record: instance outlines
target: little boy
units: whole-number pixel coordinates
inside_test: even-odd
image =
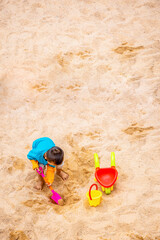
[[[67,173],[62,170],[62,167],[64,163],[63,159],[64,157],[64,153],[62,149],[56,146],[55,145],[53,141],[49,138],[48,137],[44,137],[38,139],[33,142],[32,146],[32,150],[28,153],[27,157],[30,161],[31,159],[32,165],[34,170],[39,169],[39,167],[42,167],[44,171],[47,164],[47,170],[46,177],[48,181],[48,186],[49,186],[53,183],[54,179],[55,170],[56,168],[56,173],[64,180],[66,180],[69,176]],[[37,172],[38,176],[38,181],[35,187],[36,189],[41,190],[42,190],[44,183],[43,179]]]

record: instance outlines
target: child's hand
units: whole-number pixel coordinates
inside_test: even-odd
[[[38,170],[41,174],[41,171],[39,167],[33,169],[36,171]]]
[[[47,182],[46,183],[46,184],[49,188],[51,185],[51,183]]]
[[[39,170],[39,168],[35,168],[32,170]]]

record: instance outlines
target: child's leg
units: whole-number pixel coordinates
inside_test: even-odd
[[[44,181],[41,175],[37,173],[38,175],[38,180],[35,186],[36,189],[38,190],[42,190],[44,185]],[[43,171],[45,170],[45,166],[43,164],[39,164],[39,167],[42,167]]]

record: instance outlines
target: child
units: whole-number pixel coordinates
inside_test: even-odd
[[[47,170],[46,177],[48,181],[48,186],[49,186],[53,183],[54,179],[55,170],[56,168],[56,173],[64,180],[66,180],[69,176],[67,173],[62,170],[62,167],[64,163],[63,159],[64,155],[64,153],[62,149],[56,146],[55,145],[53,141],[49,138],[48,137],[44,137],[38,139],[33,142],[32,146],[32,150],[28,153],[27,157],[31,162],[34,170],[39,169],[39,167],[42,167],[44,171],[47,164]],[[35,187],[36,189],[41,190],[42,190],[44,183],[43,179],[37,172],[38,176],[38,181]]]

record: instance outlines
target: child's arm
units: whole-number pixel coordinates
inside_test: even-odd
[[[37,160],[30,160],[32,164],[33,170],[37,169],[39,167],[38,162]]]
[[[46,176],[47,180],[50,184],[51,185],[53,183],[54,179],[55,168],[51,167],[52,166],[47,165],[47,171]]]

